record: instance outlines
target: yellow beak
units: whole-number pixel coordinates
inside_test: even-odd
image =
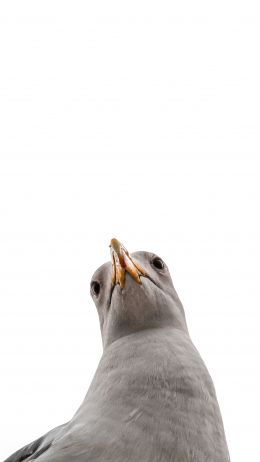
[[[112,286],[119,284],[121,288],[124,288],[125,282],[125,272],[127,271],[139,285],[141,283],[140,275],[144,275],[145,277],[146,273],[145,270],[131,257],[126,249],[117,239],[113,238],[111,241],[110,245],[112,264]]]

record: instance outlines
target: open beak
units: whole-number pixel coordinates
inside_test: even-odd
[[[146,276],[145,270],[131,257],[126,249],[117,239],[113,238],[110,243],[111,256],[112,262],[112,286],[119,284],[121,288],[124,288],[125,282],[125,272],[127,271],[139,285],[141,283],[140,275]]]

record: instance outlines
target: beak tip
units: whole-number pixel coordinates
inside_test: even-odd
[[[113,247],[119,243],[119,242],[116,238],[112,238],[110,241],[110,246]]]

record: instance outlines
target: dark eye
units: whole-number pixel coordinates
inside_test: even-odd
[[[101,287],[99,282],[97,281],[92,281],[91,284],[91,290],[94,295],[94,296],[98,297],[99,293],[100,293],[100,289]]]
[[[160,270],[164,269],[165,266],[163,261],[159,257],[155,257],[152,261],[152,265],[157,269]]]

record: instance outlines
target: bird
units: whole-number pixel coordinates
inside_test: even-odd
[[[11,455],[5,462],[105,462],[231,462],[222,419],[213,382],[204,362],[189,335],[184,309],[175,289],[167,266],[163,259],[153,252],[139,251],[130,254],[120,241],[113,237],[110,242],[111,261],[105,263],[95,271],[90,283],[90,292],[98,313],[103,349],[103,353],[84,400],[70,421],[53,429],[41,437]]]

